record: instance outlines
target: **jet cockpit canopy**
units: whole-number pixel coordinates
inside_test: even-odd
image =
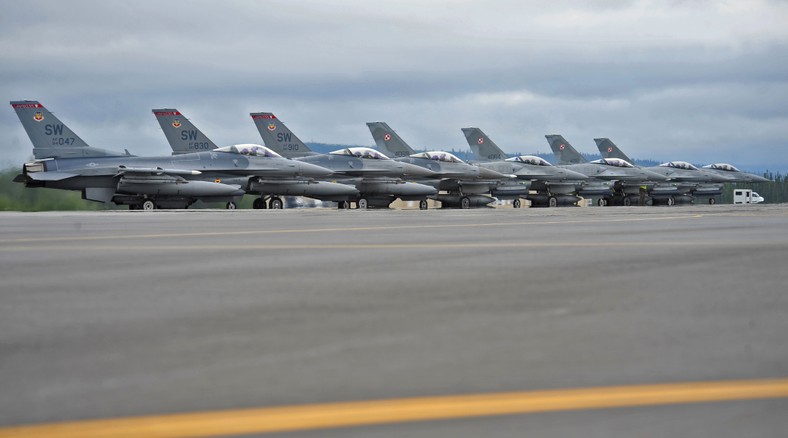
[[[591,161],[591,163],[610,166],[624,168],[634,168],[634,165],[625,160],[618,158],[603,158],[597,160]]]
[[[659,165],[662,167],[667,167],[686,170],[699,170],[698,168],[691,164],[687,162],[683,161],[673,161],[665,163]]]
[[[540,157],[536,156],[525,155],[523,156],[518,156],[506,159],[505,161],[510,162],[516,162],[530,165],[545,166],[553,166],[548,161]]]
[[[726,163],[716,163],[714,164],[707,165],[702,167],[705,169],[709,169],[726,171],[731,172],[740,172],[740,170],[734,166]]]
[[[376,150],[370,148],[362,147],[351,147],[330,152],[331,155],[340,155],[371,159],[389,160],[390,158]]]
[[[453,163],[465,163],[461,159],[450,153],[442,151],[430,151],[410,155],[410,157],[415,158],[423,158],[432,160],[437,161]]]
[[[215,149],[216,152],[222,152],[238,154],[247,156],[270,157],[282,158],[282,156],[270,149],[264,146],[255,144],[239,144],[237,145],[227,146]]]

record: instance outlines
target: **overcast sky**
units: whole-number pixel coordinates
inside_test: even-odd
[[[506,152],[549,152],[544,134],[562,134],[581,152],[597,152],[593,137],[609,137],[632,157],[701,163],[729,162],[745,169],[788,171],[788,1],[744,0],[716,1],[521,1],[190,1],[0,1],[0,92],[7,105],[0,113],[3,153],[0,166],[19,165],[30,156],[32,147],[8,100],[39,100],[92,146],[129,150],[137,155],[169,154],[170,149],[150,109],[175,106],[219,145],[261,141],[248,112],[272,111],[304,141],[374,145],[365,121],[385,121],[416,149],[468,149],[460,127],[479,126]]]

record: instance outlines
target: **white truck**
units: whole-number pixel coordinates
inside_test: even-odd
[[[757,192],[755,192],[750,189],[735,189],[733,196],[733,204],[754,204],[759,203],[764,201],[764,198],[760,196]]]

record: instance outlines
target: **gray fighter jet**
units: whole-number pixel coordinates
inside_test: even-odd
[[[574,204],[580,199],[576,195],[578,190],[583,187],[583,181],[589,179],[586,175],[567,169],[554,166],[540,157],[527,155],[509,158],[480,128],[461,128],[479,166],[484,167],[506,174],[514,174],[518,179],[530,181],[530,190],[536,193],[530,193],[525,196],[534,206],[556,206],[560,204]],[[519,208],[519,200],[515,200],[514,206]]]
[[[371,207],[387,207],[397,198],[404,200],[418,200],[420,209],[428,209],[427,199],[436,195],[437,191],[433,186],[403,180],[406,179],[434,177],[434,172],[418,166],[392,160],[384,154],[369,148],[357,147],[341,149],[327,154],[316,154],[281,122],[270,112],[250,113],[266,146],[287,157],[291,157],[297,161],[323,166],[335,172],[337,180],[347,184],[353,184],[360,193],[355,199],[357,208],[364,209]],[[339,208],[349,208],[349,203],[339,203]]]
[[[726,163],[714,163],[716,164],[705,165],[701,169],[728,178],[729,182],[769,182],[770,180],[764,177],[741,171],[734,166]]]
[[[615,196],[620,196],[623,200],[623,205],[631,205],[632,199],[630,193],[638,193],[641,186],[652,187],[658,182],[663,182],[668,179],[664,176],[645,169],[638,168],[623,159],[609,158],[604,158],[590,162],[584,157],[565,139],[560,135],[545,135],[547,140],[558,162],[559,166],[582,173],[601,182],[599,183],[590,183],[581,189],[580,193],[585,197],[598,198],[598,205],[608,205]],[[607,192],[603,182],[613,183],[612,187],[608,186]]]
[[[354,186],[333,182],[321,181],[292,172],[283,176],[274,174],[269,177],[260,177],[248,182],[240,181],[246,193],[259,196],[253,202],[254,209],[280,209],[285,206],[281,196],[302,196],[326,201],[345,202],[358,196],[359,192]],[[222,150],[176,109],[152,109],[175,155],[207,150]],[[235,146],[242,151],[246,150],[272,157],[277,157],[277,161],[290,168],[297,169],[304,167],[312,167],[310,164],[286,159],[275,152],[261,145],[247,144]],[[227,179],[220,172],[203,172],[207,176]],[[324,169],[324,176],[333,172]]]
[[[515,199],[519,208],[519,197],[528,195],[528,181],[515,180],[512,176],[503,174],[492,169],[469,164],[450,153],[442,151],[417,152],[411,147],[393,130],[385,122],[369,122],[367,124],[379,151],[397,157],[395,160],[416,165],[433,171],[437,179],[423,181],[432,185],[441,192],[436,197],[443,206],[465,208],[484,206],[494,201],[488,194],[500,199]]]
[[[23,173],[17,176],[13,181],[23,183],[28,187],[44,187],[57,189],[81,191],[83,199],[105,203],[112,202],[119,205],[129,205],[130,209],[152,210],[158,207],[184,208],[199,200],[210,202],[226,202],[229,208],[234,208],[236,202],[244,193],[238,185],[198,179],[204,169],[237,161],[239,166],[264,171],[268,168],[237,155],[219,154],[213,157],[192,154],[177,160],[172,157],[139,157],[90,146],[37,101],[14,101],[10,103],[15,110],[32,143],[35,161],[23,164]]]
[[[722,193],[723,183],[730,181],[727,177],[699,169],[686,161],[672,161],[658,165],[643,168],[669,178],[669,182],[656,184],[648,189],[648,196],[652,198],[654,203],[662,203],[668,205],[673,205],[677,202],[692,202],[695,198],[704,199],[711,204],[715,203],[718,196]],[[621,159],[631,163],[631,159],[617,146],[608,138],[596,138],[595,141],[602,157],[613,159]]]

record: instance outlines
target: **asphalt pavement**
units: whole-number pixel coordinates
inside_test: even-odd
[[[351,401],[667,383],[788,377],[788,205],[446,210],[251,210],[0,213],[0,426]],[[692,404],[674,404],[403,423],[290,433],[282,436],[524,436],[731,436],[785,436],[788,430],[788,398]]]

